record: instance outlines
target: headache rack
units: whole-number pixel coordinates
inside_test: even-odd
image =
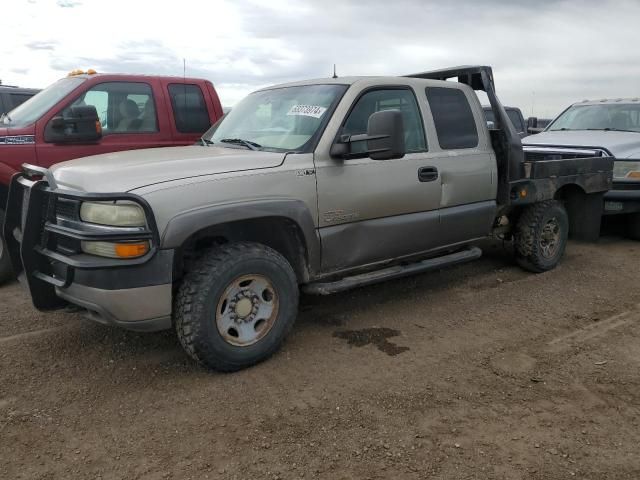
[[[612,185],[614,158],[606,151],[596,154],[570,158],[551,158],[535,154],[533,149],[523,149],[522,143],[496,93],[492,69],[488,66],[462,66],[407,75],[406,77],[445,81],[454,78],[459,82],[486,93],[495,118],[495,128],[490,130],[492,146],[496,155],[498,171],[497,203],[501,209],[551,199],[559,189],[568,184],[577,184],[587,193],[596,193],[608,191]]]
[[[75,269],[99,269],[138,265],[147,262],[156,252],[160,243],[152,209],[142,197],[128,193],[90,193],[60,189],[49,171],[40,167],[24,165],[23,172],[13,175],[10,185],[3,233],[13,269],[29,288],[35,306],[42,310],[58,308],[65,303],[56,295],[55,288],[64,288],[72,284]],[[80,218],[80,204],[86,201],[112,202],[119,201],[134,202],[142,208],[146,217],[147,227],[110,227],[82,222]],[[103,258],[82,253],[81,241],[150,241],[150,250],[143,256],[126,260]]]

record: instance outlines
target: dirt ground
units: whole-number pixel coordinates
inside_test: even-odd
[[[283,349],[269,361],[237,374],[207,372],[187,360],[172,333],[136,334],[91,323],[74,313],[37,313],[16,283],[0,288],[0,478],[5,479],[415,479],[640,479],[640,308],[640,243],[608,236],[595,245],[570,243],[565,260],[557,270],[536,276],[520,271],[500,244],[484,244],[485,256],[476,263],[360,289],[331,297],[303,297],[298,323]]]

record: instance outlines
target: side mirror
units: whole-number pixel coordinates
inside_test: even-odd
[[[533,128],[537,128],[537,125],[538,121],[537,117],[528,117],[527,122],[527,128],[529,129]]]
[[[46,142],[51,143],[89,143],[96,142],[102,138],[102,128],[95,106],[84,105],[82,106],[71,106],[68,117],[56,116],[51,119],[45,128],[44,137]]]
[[[403,118],[400,110],[384,110],[372,114],[368,120],[367,133],[358,135],[343,135],[338,142],[333,145],[330,152],[331,156],[346,158],[344,159],[368,156],[374,160],[382,160],[402,158],[406,153]],[[366,142],[366,149],[355,149],[351,147],[358,142]]]

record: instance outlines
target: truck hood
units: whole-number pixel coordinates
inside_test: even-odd
[[[9,125],[0,125],[0,138],[8,137],[34,135],[34,131],[35,129],[33,125],[26,127],[18,128],[14,128]]]
[[[593,147],[601,147],[606,149],[619,159],[634,158],[640,159],[640,133],[632,132],[602,131],[591,131],[578,130],[574,131],[548,131],[529,136],[522,140],[523,145],[528,146]]]
[[[186,178],[276,167],[282,164],[285,154],[279,153],[210,146],[186,146],[135,150],[91,156],[64,162],[53,166],[51,170],[59,186],[65,188],[90,192],[125,192],[147,186]]]

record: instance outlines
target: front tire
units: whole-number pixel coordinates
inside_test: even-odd
[[[200,364],[216,370],[229,372],[248,367],[269,358],[280,346],[294,324],[297,314],[299,291],[295,274],[291,266],[284,257],[274,250],[261,244],[247,242],[218,246],[206,251],[183,280],[176,297],[174,309],[175,326],[178,338],[188,355]]]
[[[2,210],[0,210],[0,285],[1,285],[15,278],[12,266],[10,262],[9,254],[7,250],[7,246],[2,233],[2,228],[4,224],[5,212]]]
[[[536,273],[544,272],[556,268],[564,253],[567,242],[569,230],[569,224],[567,212],[562,204],[555,200],[549,200],[531,205],[525,209],[517,222],[515,236],[515,254],[517,263],[524,269]]]

